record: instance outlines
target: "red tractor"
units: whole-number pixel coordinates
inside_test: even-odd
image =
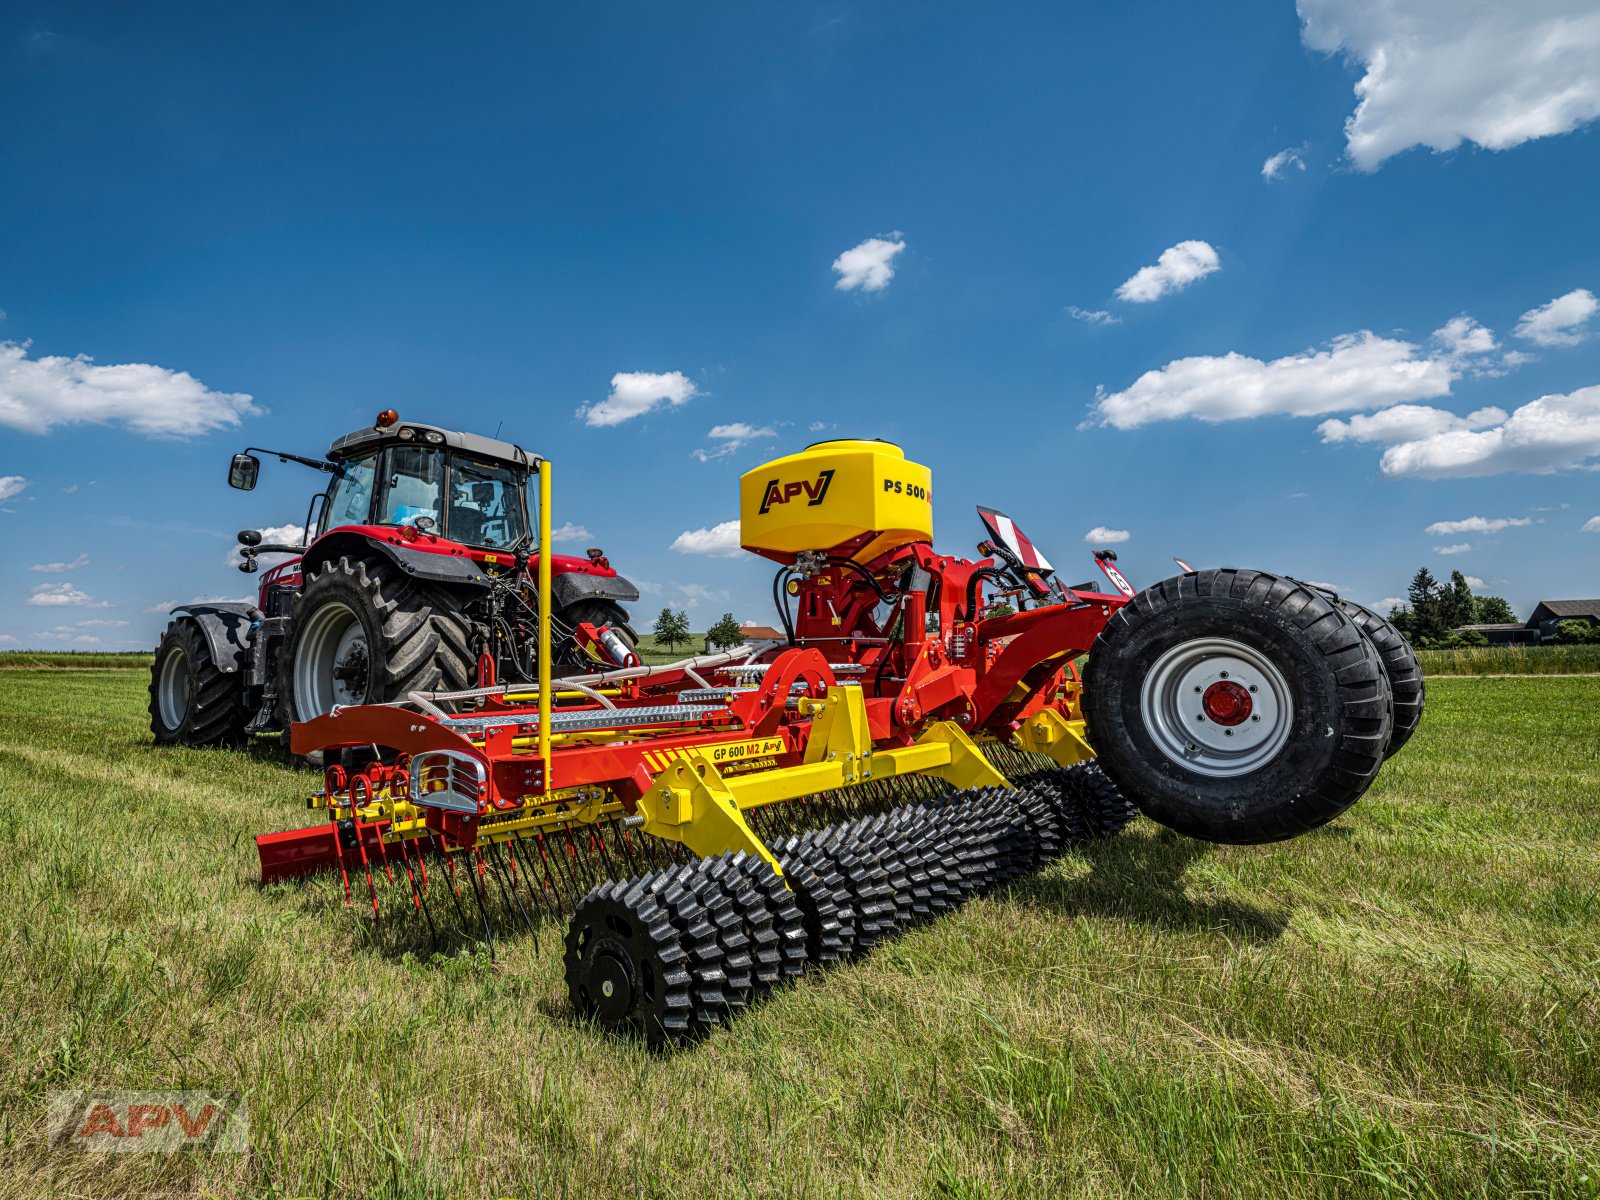
[[[240,531],[242,571],[254,574],[260,554],[293,555],[262,574],[256,603],[196,603],[175,608],[153,663],[149,710],[156,743],[202,746],[242,742],[250,734],[279,733],[341,705],[400,702],[414,694],[537,679],[537,599],[533,581],[542,547],[535,546],[537,494],[529,482],[540,460],[511,442],[399,420],[392,410],[379,415],[374,426],[339,437],[322,460],[252,447],[232,458],[229,486],[253,490],[261,463],[252,451],[315,468],[331,478],[309,505],[304,546],[263,544],[259,531]],[[551,554],[553,669],[634,665],[636,638],[622,604],[638,600],[638,590],[612,568],[599,548],[582,557]]]

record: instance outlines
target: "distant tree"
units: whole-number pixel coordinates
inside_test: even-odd
[[[664,608],[655,620],[653,628],[657,641],[667,646],[669,650],[675,650],[678,645],[689,640],[689,622],[685,612],[672,610],[670,606]]]
[[[1453,627],[1447,619],[1453,609],[1454,597],[1451,589],[1443,587],[1425,566],[1415,573],[1407,589],[1408,613],[1404,623],[1395,622],[1416,648],[1433,648],[1444,644]]]
[[[1478,596],[1474,598],[1475,623],[1484,624],[1518,624],[1518,619],[1507,601],[1500,596]]]
[[[1015,612],[1013,606],[1003,600],[996,600],[981,614],[986,618],[994,618],[1011,615]]]
[[[707,637],[711,646],[722,648],[737,645],[745,641],[744,633],[740,625],[734,618],[731,612],[726,612],[708,631]]]
[[[1556,644],[1569,645],[1600,644],[1600,627],[1583,620],[1559,620],[1553,639]]]
[[[1451,573],[1451,584],[1441,595],[1442,607],[1441,616],[1446,628],[1452,630],[1474,622],[1476,611],[1472,592],[1462,571],[1456,570]]]

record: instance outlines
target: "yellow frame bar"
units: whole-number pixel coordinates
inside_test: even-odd
[[[538,673],[538,748],[541,764],[541,793],[548,794],[551,778],[551,681],[552,659],[551,633],[552,581],[551,542],[551,513],[552,473],[550,461],[542,458],[538,467],[539,488],[538,638],[539,642]]]

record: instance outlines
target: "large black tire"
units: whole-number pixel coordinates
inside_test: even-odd
[[[1420,662],[1407,639],[1392,623],[1372,610],[1350,600],[1339,600],[1339,606],[1370,641],[1383,665],[1393,697],[1393,720],[1385,757],[1391,757],[1403,747],[1419,726],[1425,706],[1425,684]]]
[[[1262,572],[1222,568],[1173,577],[1142,591],[1112,617],[1091,650],[1084,678],[1084,707],[1088,737],[1107,776],[1150,818],[1188,836],[1229,844],[1265,843],[1296,836],[1330,822],[1361,796],[1382,764],[1390,733],[1390,693],[1381,662],[1361,632],[1333,601],[1304,584]]]
[[[458,598],[447,590],[422,584],[387,563],[338,559],[310,576],[295,601],[290,626],[278,659],[278,691],[285,727],[329,710],[334,704],[385,703],[404,698],[411,691],[453,690],[469,687],[476,671],[469,624],[460,610]]]
[[[156,744],[197,746],[237,745],[244,741],[248,716],[241,677],[238,672],[224,673],[213,658],[204,634],[192,619],[178,618],[170,623],[157,649],[149,690],[150,727]]]

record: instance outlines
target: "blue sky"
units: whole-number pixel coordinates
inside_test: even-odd
[[[0,21],[0,646],[149,647],[163,625],[159,604],[251,590],[227,561],[235,529],[300,523],[316,477],[270,461],[254,494],[225,488],[227,455],[248,443],[315,453],[380,410],[513,438],[557,463],[557,521],[581,525],[646,592],[640,615],[686,604],[693,620],[769,619],[765,563],[725,551],[742,470],[828,434],[890,437],[933,468],[939,543],[970,552],[979,502],[1011,513],[1075,583],[1092,575],[1090,530],[1111,531],[1130,580],[1148,585],[1186,561],[1264,567],[1334,584],[1369,604],[1400,594],[1416,566],[1462,570],[1525,611],[1540,597],[1600,595],[1600,315],[1600,132],[1600,15],[1589,1],[1389,0],[1112,5],[790,4],[273,8],[20,4]]]

